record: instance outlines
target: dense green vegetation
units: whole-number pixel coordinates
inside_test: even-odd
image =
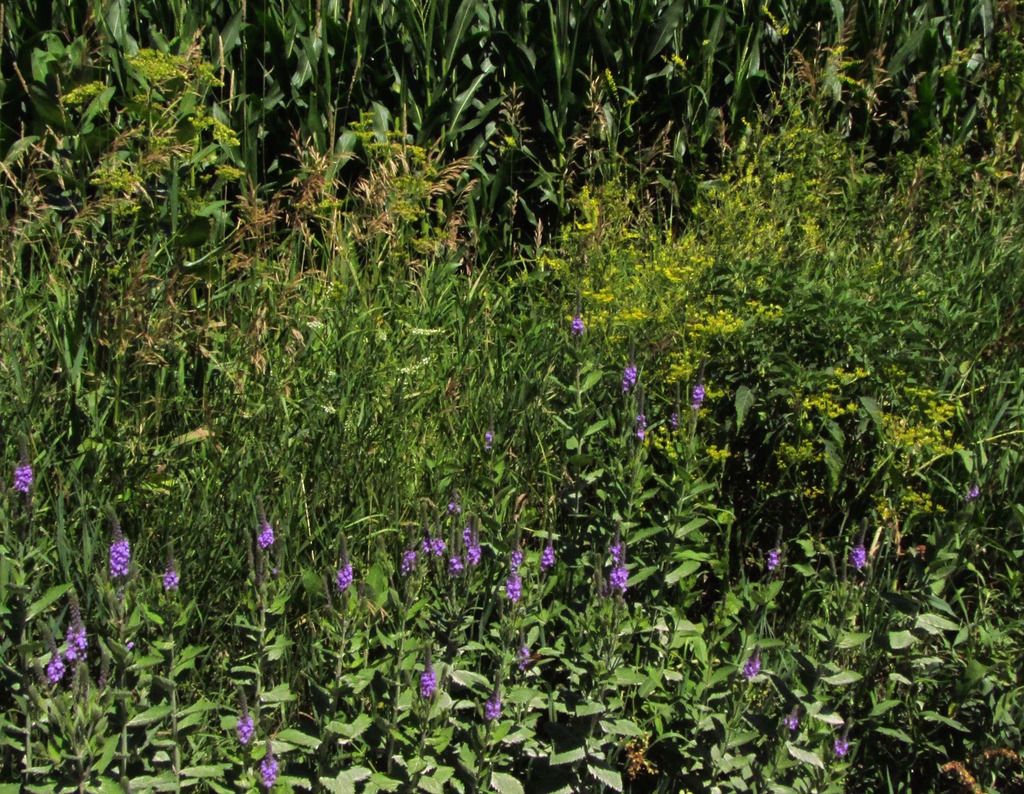
[[[5,468],[0,505],[0,791],[330,790],[335,791],[1020,791],[1024,628],[1022,452],[1024,429],[1024,205],[1020,167],[1024,48],[1016,6],[985,3],[412,3],[291,5],[87,1],[0,6],[3,51],[0,189],[0,449]]]

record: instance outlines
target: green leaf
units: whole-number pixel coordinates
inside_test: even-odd
[[[899,631],[889,632],[888,637],[890,648],[894,650],[899,650],[910,646],[918,641],[909,631]]]
[[[342,771],[332,779],[322,777],[318,780],[327,790],[337,794],[355,794],[357,783],[370,777],[371,771],[365,767],[357,766],[348,770]]]
[[[815,767],[819,769],[824,769],[825,767],[823,760],[818,754],[805,750],[795,745],[791,742],[786,742],[787,750],[790,756],[797,760]]]
[[[187,767],[181,770],[182,776],[194,778],[222,778],[231,765],[226,764],[210,764]]]
[[[933,613],[926,613],[918,616],[915,624],[915,628],[921,629],[933,635],[940,634],[944,631],[958,631],[961,627],[949,619]]]
[[[524,794],[524,790],[522,784],[514,777],[508,774],[494,771],[491,776],[490,784],[492,789],[500,794]]]
[[[740,386],[737,390],[735,398],[735,405],[737,420],[737,429],[742,426],[750,408],[752,407],[755,401],[755,394],[746,386]]]
[[[287,683],[281,683],[270,690],[261,694],[260,699],[262,703],[274,703],[285,702],[293,700],[295,696],[291,691]]]
[[[593,777],[616,792],[623,792],[623,784],[621,775],[618,771],[592,764],[588,764],[588,770]]]
[[[310,736],[296,729],[287,729],[277,734],[274,741],[281,741],[290,744],[315,750],[320,746],[321,740],[317,738]]]
[[[35,617],[50,605],[64,595],[71,588],[71,584],[62,584],[50,588],[38,599],[29,606],[26,612],[26,620],[31,620]]]
[[[152,707],[133,717],[127,724],[128,727],[147,725],[161,720],[170,714],[172,707],[168,704],[160,704]]]
[[[372,720],[367,714],[359,714],[351,723],[342,723],[338,721],[333,721],[327,725],[327,730],[341,736],[350,741],[356,739],[372,725]]]
[[[842,671],[842,672],[823,678],[824,682],[834,686],[841,686],[857,682],[863,678],[861,674],[854,671]]]
[[[574,763],[586,758],[586,751],[584,745],[574,747],[558,752],[552,753],[549,758],[549,766],[556,766]]]

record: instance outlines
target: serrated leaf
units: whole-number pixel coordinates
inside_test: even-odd
[[[752,407],[755,401],[755,395],[746,385],[738,387],[735,398],[735,405],[737,420],[737,428],[742,426],[750,408]]]
[[[332,721],[327,727],[328,730],[341,736],[350,741],[356,739],[372,725],[372,720],[367,714],[359,714],[351,723],[342,723],[338,721]]]
[[[797,760],[815,767],[819,769],[824,769],[825,765],[821,757],[816,754],[803,749],[795,745],[791,742],[786,742],[787,750],[790,756]]]
[[[525,794],[522,784],[514,776],[504,773],[494,771],[491,775],[490,783],[492,790],[499,792],[499,794]]]
[[[588,770],[593,777],[616,792],[623,792],[623,784],[621,775],[618,771],[592,764],[588,764]]]
[[[133,727],[151,724],[164,718],[170,714],[172,707],[168,704],[160,704],[152,707],[133,717],[127,724],[128,727]]]
[[[317,738],[310,736],[296,729],[286,729],[276,735],[275,741],[279,740],[290,744],[315,750],[320,746],[321,740]]]
[[[275,703],[291,701],[295,697],[287,683],[280,683],[272,689],[261,694],[260,699],[262,703]]]
[[[571,748],[550,754],[549,761],[549,766],[556,766],[574,763],[583,759],[587,756],[584,746],[580,746]]]

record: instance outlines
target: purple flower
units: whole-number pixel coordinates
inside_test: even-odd
[[[572,335],[578,337],[582,336],[585,330],[584,322],[580,314],[578,312],[571,321],[571,329]]]
[[[499,691],[496,689],[489,700],[485,704],[484,711],[486,720],[493,722],[499,719],[502,713],[502,703]]]
[[[519,671],[524,671],[528,665],[532,657],[531,651],[528,645],[524,644],[518,649],[517,656],[518,659],[517,664]]]
[[[467,546],[466,553],[467,562],[471,567],[475,567],[480,563],[482,556],[482,549],[480,545],[475,543],[475,544]]]
[[[88,643],[88,638],[78,605],[73,603],[71,609],[71,620],[66,635],[66,642],[67,648],[64,655],[67,662],[76,662],[85,660]]]
[[[277,779],[279,770],[278,762],[273,753],[268,739],[267,752],[260,765],[260,770],[263,787],[269,790],[273,787]]]
[[[642,441],[645,439],[647,423],[645,414],[641,413],[636,416],[636,423],[635,434],[638,439]]]
[[[23,462],[14,469],[13,486],[14,490],[24,494],[28,494],[34,481],[33,471],[31,465],[27,462]]]
[[[622,379],[622,390],[623,394],[628,394],[637,383],[637,369],[634,363],[630,362],[624,369]]]
[[[404,575],[408,575],[415,569],[417,562],[417,553],[414,548],[405,551],[402,558],[400,571]]]
[[[461,507],[455,497],[448,503],[447,510],[450,515],[457,515],[462,512]]]
[[[974,501],[979,497],[980,493],[980,489],[977,484],[973,484],[969,489],[965,497],[965,501],[970,502]]]
[[[799,726],[799,722],[798,707],[795,707],[784,719],[784,725],[789,731],[794,732],[798,730]]]
[[[624,596],[627,589],[628,581],[628,570],[624,564],[616,564],[612,569],[609,575],[609,587],[611,591],[617,591]]]
[[[236,730],[239,743],[244,746],[248,745],[252,739],[254,732],[254,722],[252,717],[246,710],[239,717],[236,724]]]
[[[109,570],[111,578],[116,579],[126,577],[129,572],[131,553],[129,541],[123,534],[119,525],[115,524],[114,537],[109,550]]]
[[[435,692],[437,680],[436,675],[431,665],[428,663],[421,675],[420,680],[420,693],[422,698],[427,699],[431,698]]]
[[[522,564],[524,556],[522,551],[518,547],[510,554],[510,569],[513,573],[517,572]]]
[[[837,738],[834,742],[834,752],[837,758],[842,758],[849,752],[849,742],[844,738]]]
[[[679,416],[678,412],[672,412],[669,418],[669,425],[672,430],[677,430],[679,427]]]
[[[275,541],[274,531],[272,525],[263,517],[260,524],[260,531],[257,538],[257,541],[260,548],[265,551],[271,547]]]
[[[767,569],[770,571],[776,570],[780,563],[781,557],[781,553],[778,548],[774,548],[768,552],[766,562]]]
[[[487,430],[484,435],[484,447],[485,451],[491,451],[493,447],[494,434],[492,430]]]
[[[556,559],[555,551],[552,543],[549,541],[543,550],[540,563],[542,571],[547,571],[554,566]]]
[[[755,652],[753,656],[748,659],[743,668],[743,676],[749,681],[756,677],[759,673],[761,669],[761,662],[759,654]]]
[[[165,591],[173,591],[178,589],[180,579],[179,575],[174,566],[173,562],[169,562],[162,577],[163,586]]]
[[[464,528],[462,536],[464,544],[466,548],[466,561],[472,568],[480,563],[482,554],[478,536],[474,525],[472,522]]]
[[[861,571],[867,564],[867,553],[864,545],[861,543],[854,547],[850,553],[850,562],[857,571]]]
[[[698,411],[700,410],[705,399],[706,393],[704,386],[698,382],[693,388],[691,398],[691,406],[694,411]]]
[[[522,593],[522,582],[521,578],[517,573],[513,572],[508,576],[506,583],[506,595],[511,602],[515,603],[520,600]]]
[[[354,572],[351,562],[345,561],[338,569],[336,575],[336,582],[339,592],[344,593],[351,585],[354,579]]]
[[[462,574],[464,570],[464,563],[461,557],[462,556],[454,555],[449,558],[449,574],[452,576],[457,576]]]
[[[65,671],[65,665],[59,654],[54,647],[49,663],[46,668],[46,675],[51,685],[57,685],[63,678]]]
[[[437,537],[430,540],[430,552],[436,557],[443,557],[447,547],[445,540],[441,537]]]
[[[621,563],[624,551],[624,547],[621,540],[616,540],[609,548],[609,552],[611,556],[613,563]]]

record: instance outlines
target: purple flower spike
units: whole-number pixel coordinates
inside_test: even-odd
[[[265,551],[271,547],[275,541],[275,537],[272,525],[264,518],[260,521],[260,530],[257,539],[258,544],[260,548]]]
[[[344,593],[351,585],[354,579],[354,572],[352,564],[346,560],[338,569],[336,575],[336,582],[339,592]]]
[[[464,563],[461,556],[454,555],[449,558],[449,574],[452,576],[458,576],[462,574],[464,570]]]
[[[627,589],[628,581],[628,570],[624,564],[617,564],[612,569],[609,575],[609,587],[611,591],[618,591],[619,594],[624,595]]]
[[[854,547],[850,553],[850,562],[857,571],[861,571],[867,564],[867,553],[864,545],[861,543]]]
[[[65,658],[68,662],[85,661],[88,644],[87,634],[77,603],[72,603],[71,610],[71,621],[67,630]]]
[[[636,384],[638,375],[636,365],[631,362],[624,368],[622,379],[622,390],[623,394],[628,394]]]
[[[743,668],[743,676],[749,681],[756,677],[760,673],[761,667],[761,660],[758,652],[748,659]]]
[[[620,540],[618,540],[609,547],[609,552],[611,556],[613,563],[618,564],[622,562],[624,551],[624,546]]]
[[[519,671],[524,671],[529,664],[532,657],[531,651],[528,645],[524,644],[518,649],[517,656],[518,659],[517,664]]]
[[[522,593],[522,582],[521,578],[518,574],[513,572],[508,576],[506,583],[506,595],[511,602],[515,603],[520,600]]]
[[[474,544],[467,547],[466,554],[467,561],[470,566],[473,567],[477,566],[480,562],[482,557],[482,547],[478,544]]]
[[[768,552],[766,562],[767,570],[772,571],[777,569],[780,563],[781,557],[781,553],[778,548],[774,548]]]
[[[542,571],[546,572],[554,566],[556,559],[555,550],[550,540],[543,550],[540,563]]]
[[[798,708],[795,707],[784,719],[784,725],[790,732],[794,732],[798,730],[799,726],[799,721]]]
[[[277,760],[272,751],[269,740],[268,741],[267,752],[260,765],[260,770],[263,787],[268,790],[273,787],[277,779],[279,771],[279,765]]]
[[[173,562],[169,562],[162,577],[163,588],[167,592],[178,590],[180,579],[179,575],[174,566]]]
[[[691,406],[694,411],[700,411],[706,396],[706,392],[704,386],[699,383],[693,387],[691,398]]]
[[[513,550],[510,556],[510,569],[513,573],[517,572],[522,564],[524,556],[522,550],[518,549]]]
[[[669,418],[669,425],[672,430],[677,430],[679,427],[679,416],[678,412],[672,412]]]
[[[32,486],[34,479],[33,471],[31,465],[27,462],[23,462],[15,468],[13,482],[13,486],[14,490],[23,494],[28,494]]]
[[[410,549],[404,552],[401,563],[401,571],[402,575],[408,575],[415,569],[417,562],[417,553],[414,549]]]
[[[977,499],[980,495],[980,489],[978,485],[974,484],[969,488],[964,501],[971,502]]]
[[[485,704],[484,711],[486,720],[494,722],[499,719],[502,713],[502,703],[499,691],[496,689],[489,700]]]
[[[493,447],[494,435],[493,430],[487,430],[484,435],[484,447],[485,451],[491,451]]]
[[[112,579],[123,578],[128,576],[131,557],[131,551],[129,541],[123,534],[119,525],[115,525],[114,532],[114,537],[109,550],[109,571]]]
[[[638,440],[642,441],[645,439],[647,423],[645,414],[641,413],[636,416],[636,421],[635,434]]]
[[[437,680],[436,675],[431,665],[428,664],[422,673],[420,679],[420,694],[423,699],[428,699],[432,697],[436,689]]]
[[[59,684],[63,677],[65,672],[65,665],[59,654],[55,649],[46,668],[46,673],[48,680],[51,685],[55,685]]]
[[[585,329],[584,321],[578,312],[571,321],[571,331],[573,336],[578,337],[583,336]]]
[[[849,750],[849,742],[844,738],[837,738],[834,742],[834,752],[836,757],[839,758],[846,756]]]
[[[447,545],[444,539],[440,537],[437,537],[430,540],[430,552],[436,557],[443,557],[446,551]]]
[[[448,504],[447,508],[449,515],[459,515],[462,511],[461,507],[457,500],[454,497]]]
[[[246,746],[251,742],[254,732],[254,722],[252,716],[246,711],[239,716],[236,725],[236,729],[238,740],[241,745]]]

